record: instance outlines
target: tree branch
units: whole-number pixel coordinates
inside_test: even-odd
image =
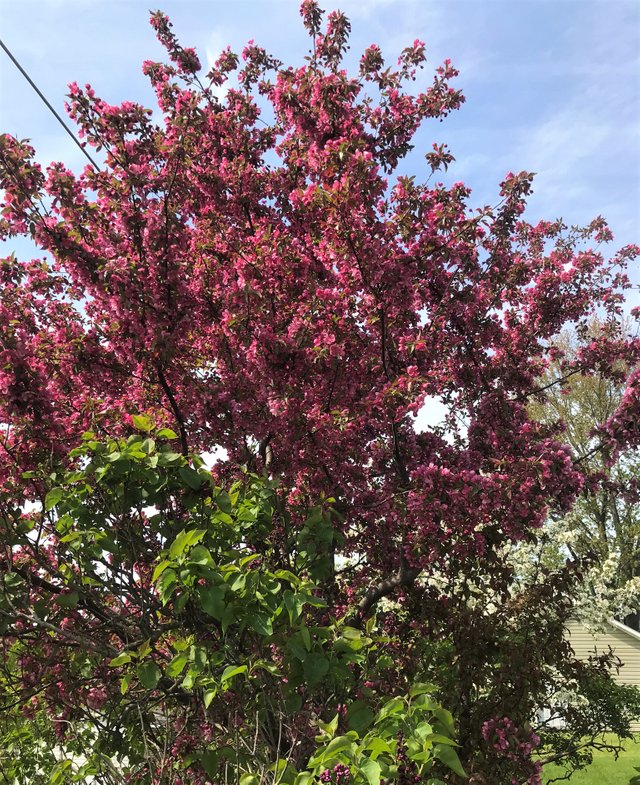
[[[180,434],[181,448],[182,453],[186,458],[188,455],[188,444],[184,420],[172,391],[168,384],[161,367],[157,364],[155,367],[159,382],[169,401],[172,410],[177,421]]]
[[[421,568],[411,568],[407,566],[403,559],[397,574],[391,578],[384,580],[369,588],[361,600],[358,605],[358,613],[361,618],[364,618],[372,607],[382,598],[394,592],[398,587],[411,585],[421,572]]]

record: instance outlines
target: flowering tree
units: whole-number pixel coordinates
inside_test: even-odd
[[[568,229],[560,221],[529,224],[522,218],[532,175],[507,175],[495,207],[468,208],[469,189],[396,174],[422,121],[443,118],[464,100],[451,83],[458,73],[447,60],[422,92],[409,91],[425,63],[425,46],[417,40],[388,68],[377,46],[367,48],[353,77],[341,69],[350,23],[337,11],[324,24],[316,2],[304,0],[301,14],[313,44],[303,66],[287,67],[251,43],[239,58],[228,49],[204,76],[195,51],[181,47],[163,13],[151,17],[171,64],[144,63],[164,119],[158,126],[147,109],[129,102],[113,106],[71,84],[69,110],[87,144],[103,153],[104,162],[77,175],[57,162],[42,172],[28,143],[5,136],[0,140],[0,175],[5,194],[0,232],[7,238],[26,233],[43,250],[43,258],[2,260],[0,403],[4,543],[2,568],[7,577],[4,640],[48,652],[42,674],[8,659],[13,688],[64,722],[72,705],[92,719],[128,675],[117,670],[136,664],[136,679],[151,695],[138,717],[144,751],[164,763],[147,777],[168,778],[175,760],[201,766],[204,732],[213,748],[235,721],[257,735],[276,780],[285,757],[311,777],[410,777],[434,758],[451,761],[446,717],[438,731],[414,730],[410,686],[424,671],[419,641],[429,622],[419,608],[425,580],[435,569],[451,574],[478,560],[490,571],[494,549],[527,536],[554,510],[565,511],[599,482],[566,440],[561,426],[532,419],[528,405],[554,388],[537,382],[553,361],[566,373],[610,373],[612,358],[634,368],[640,348],[619,326],[628,264],[640,251],[628,246],[608,260],[599,247],[612,238],[602,218],[583,229]],[[303,594],[286,613],[293,627],[306,612],[300,662],[329,662],[292,675],[318,687],[346,638],[360,651],[364,633],[381,635],[373,679],[358,657],[347,663],[341,689],[302,697],[296,722],[331,736],[350,727],[340,710],[366,698],[369,711],[401,713],[407,726],[381,729],[389,751],[361,751],[360,725],[333,757],[323,758],[294,742],[284,725],[240,716],[241,703],[220,698],[222,671],[206,708],[208,679],[216,668],[247,665],[247,655],[269,662],[253,633],[273,646],[271,664],[284,680],[290,656],[273,625],[285,608],[251,585],[251,635],[229,645],[225,601],[211,572],[248,572],[237,560],[257,557],[273,590]],[[165,511],[145,518],[141,500],[123,479],[112,486],[128,524],[104,533],[109,497],[91,496],[108,471],[88,454],[102,451],[126,475],[137,460],[153,475],[161,460],[150,443],[152,428],[158,443],[176,432],[180,477],[195,494],[205,485],[189,456],[224,447],[229,458],[214,467],[213,487],[222,489],[249,472],[276,486],[280,507],[269,501],[266,529],[255,537],[242,527],[221,541],[215,491],[203,525],[173,479],[158,489],[155,475],[137,485]],[[640,373],[627,377],[619,407],[602,424],[595,447],[610,456],[639,438]],[[518,719],[480,718],[513,739],[513,782],[538,781],[531,741]],[[220,637],[206,643],[212,656],[185,686],[179,640],[200,647],[200,611],[218,620]],[[459,749],[470,771],[491,772],[493,736],[464,726]],[[607,324],[601,336],[574,357],[550,341],[567,324],[583,335],[596,310]],[[156,730],[169,695],[184,710],[174,734],[188,721],[185,744],[165,745]],[[413,417],[436,399],[448,407],[445,424],[417,433]],[[190,560],[205,572],[182,576],[175,563],[198,547],[201,529],[212,539]],[[454,160],[445,145],[435,145],[425,158],[433,174]],[[57,659],[61,646],[101,655],[88,666]],[[412,609],[375,616],[382,601],[392,597]],[[191,629],[181,626],[192,602],[200,603]],[[200,727],[212,706],[226,718]],[[273,698],[276,687],[256,682],[252,689]],[[51,621],[62,599],[74,612]],[[321,619],[313,611],[316,596],[328,605]],[[86,644],[93,628],[100,636],[98,651]],[[66,455],[87,434],[84,452]],[[41,512],[24,513],[25,502],[41,504]],[[436,712],[436,704],[421,698],[422,711]],[[378,765],[359,770],[360,754]],[[134,434],[130,455],[119,441]],[[234,771],[254,775],[235,758]],[[463,775],[454,760],[448,779]],[[103,596],[104,570],[113,576]],[[193,688],[204,703],[192,706]]]

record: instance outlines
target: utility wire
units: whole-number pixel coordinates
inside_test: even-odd
[[[76,137],[67,125],[64,120],[47,99],[38,87],[1,39],[0,40],[0,45],[5,52],[24,77],[40,98],[62,126],[66,132],[83,153],[95,169],[96,171],[100,171],[100,168],[89,154],[85,148]]]

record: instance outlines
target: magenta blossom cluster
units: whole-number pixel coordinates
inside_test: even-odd
[[[540,737],[533,732],[520,728],[508,717],[486,720],[482,726],[482,737],[490,746],[493,751],[505,759],[521,765],[525,759],[530,761],[531,774],[526,781],[527,785],[541,785],[541,773],[542,767],[540,761],[531,761],[532,752],[540,745]],[[513,785],[519,785],[521,780],[515,777],[512,781]]]

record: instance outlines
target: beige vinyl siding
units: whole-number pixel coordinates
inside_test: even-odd
[[[621,684],[640,685],[640,638],[628,633],[613,625],[608,625],[607,630],[596,634],[591,633],[581,624],[577,622],[569,622],[567,630],[568,638],[577,658],[586,660],[589,655],[607,653],[610,647],[623,663],[618,674],[613,673],[614,680]],[[632,726],[633,732],[640,732],[640,718]]]

